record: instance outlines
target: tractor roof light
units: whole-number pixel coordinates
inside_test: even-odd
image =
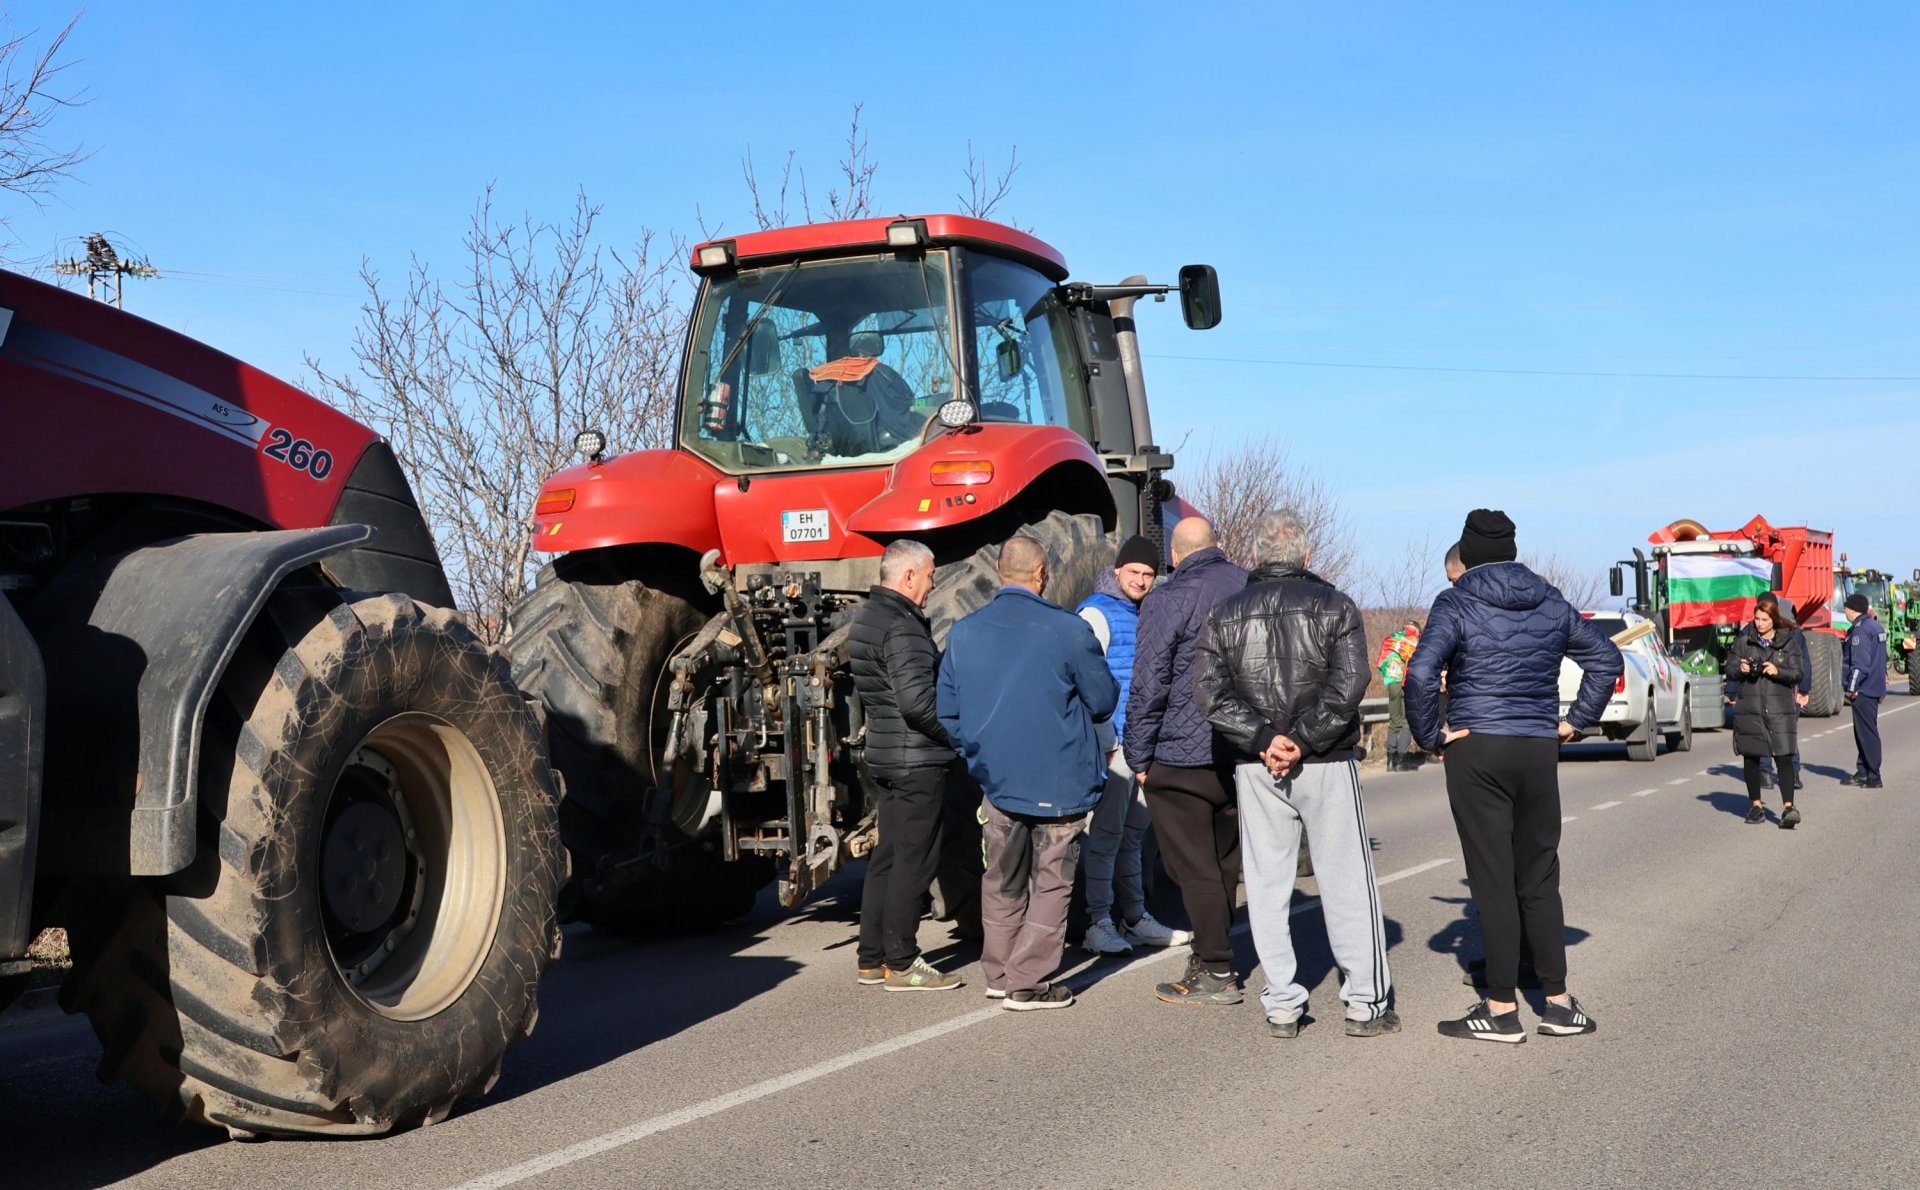
[[[898,249],[913,249],[924,248],[930,242],[926,221],[922,219],[906,219],[902,218],[891,223],[886,227],[886,242],[889,248]]]
[[[965,400],[952,400],[941,404],[936,415],[940,425],[950,429],[959,429],[973,424],[977,418],[977,411],[972,402]]]
[[[736,262],[736,250],[733,240],[726,240],[700,246],[696,252],[697,268],[703,271],[720,270],[733,266]]]
[[[586,457],[590,465],[598,465],[606,448],[606,436],[602,431],[595,429],[587,429],[577,434],[574,443],[575,449]]]
[[[935,461],[930,468],[930,482],[937,486],[975,486],[990,483],[995,470],[991,461],[982,459],[970,460]]]

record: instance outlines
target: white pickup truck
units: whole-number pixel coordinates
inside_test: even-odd
[[[1581,614],[1619,646],[1625,663],[1597,728],[1608,740],[1625,741],[1628,760],[1649,761],[1656,759],[1660,735],[1665,735],[1671,751],[1690,751],[1695,719],[1690,695],[1692,677],[1664,652],[1652,622],[1633,612],[1589,611]],[[1559,682],[1560,711],[1564,719],[1578,691],[1583,672],[1572,660],[1562,660]]]

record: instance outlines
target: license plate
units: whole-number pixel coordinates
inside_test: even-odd
[[[783,541],[790,544],[824,542],[830,540],[831,530],[828,510],[818,509],[814,510],[786,510],[782,512]]]

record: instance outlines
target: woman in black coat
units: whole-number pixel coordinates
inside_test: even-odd
[[[1752,824],[1764,821],[1761,757],[1772,756],[1783,799],[1780,827],[1790,829],[1802,820],[1794,802],[1796,776],[1792,760],[1796,750],[1798,708],[1795,697],[1803,666],[1797,628],[1781,613],[1776,596],[1770,593],[1758,597],[1752,623],[1741,629],[1726,659],[1725,672],[1729,697],[1734,703],[1734,744],[1736,753],[1744,758],[1744,775],[1752,805],[1745,822]]]

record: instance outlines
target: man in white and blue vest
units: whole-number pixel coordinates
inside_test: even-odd
[[[1112,571],[1102,571],[1094,591],[1077,609],[1077,614],[1092,628],[1120,690],[1119,707],[1111,721],[1097,726],[1108,768],[1103,794],[1089,824],[1082,856],[1089,924],[1081,945],[1095,954],[1128,954],[1135,946],[1164,947],[1190,943],[1194,935],[1162,925],[1147,912],[1144,896],[1142,845],[1151,820],[1142,787],[1127,764],[1120,745],[1133,672],[1140,603],[1151,589],[1159,570],[1159,550],[1143,536],[1134,536],[1120,546]]]

